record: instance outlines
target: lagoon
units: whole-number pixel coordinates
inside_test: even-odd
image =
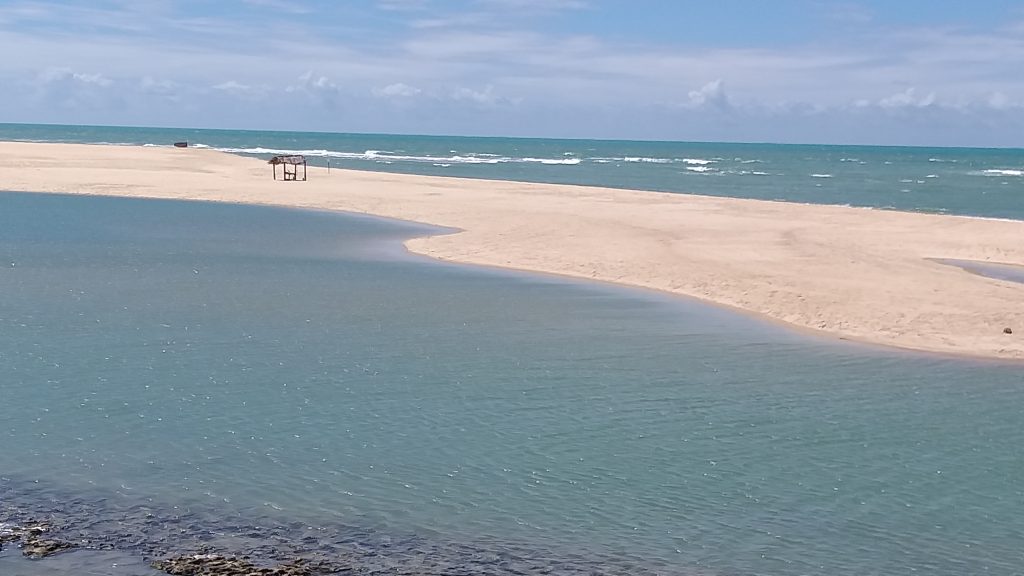
[[[793,574],[1015,573],[1023,564],[1024,496],[1018,479],[1024,468],[1024,373],[1019,365],[886,350],[800,334],[758,320],[681,298],[599,284],[440,263],[404,253],[401,239],[440,231],[419,225],[349,215],[236,205],[10,193],[0,195],[0,436],[0,515],[48,514],[61,509],[94,525],[73,527],[132,555],[210,545],[300,542],[315,528],[317,548],[354,556],[383,571],[381,557],[428,572],[458,569],[562,573]],[[182,529],[154,528],[140,510],[159,518],[187,518]]]

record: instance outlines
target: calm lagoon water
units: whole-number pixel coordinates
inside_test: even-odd
[[[274,544],[318,530],[333,550],[359,550],[365,557],[443,558],[449,572],[483,561],[497,573],[844,574],[1019,574],[1024,562],[1024,370],[1021,366],[896,352],[811,337],[687,300],[610,286],[437,263],[404,253],[400,239],[438,231],[412,224],[344,215],[246,206],[4,193],[0,206],[0,515],[40,515],[63,509],[87,522],[97,542],[122,534],[119,554],[152,553],[157,536],[169,549],[249,527]],[[162,534],[136,512],[190,520]],[[78,557],[99,574],[118,574],[109,556]],[[9,549],[0,554],[0,565],[28,567]]]

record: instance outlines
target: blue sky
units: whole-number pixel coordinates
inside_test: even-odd
[[[1024,146],[1024,4],[999,0],[943,1],[717,0],[332,0],[0,0],[0,96],[5,104],[0,121],[409,133],[688,140],[997,146]]]

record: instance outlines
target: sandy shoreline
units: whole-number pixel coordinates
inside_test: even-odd
[[[406,244],[412,251],[445,260],[565,275],[638,286],[702,299],[794,325],[864,342],[935,352],[1024,360],[1024,284],[980,276],[939,261],[954,260],[1024,265],[1024,222],[587,187],[435,177],[311,168],[309,182],[272,181],[270,167],[261,161],[208,150],[60,144],[0,143],[5,162],[0,167],[0,188],[7,190],[238,202],[366,213],[464,230],[456,234],[413,239]]]

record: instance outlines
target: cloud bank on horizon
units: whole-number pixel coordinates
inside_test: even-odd
[[[0,65],[1,121],[335,131],[599,138],[989,146],[1024,146],[1024,10],[1017,1],[979,0],[974,2],[783,0],[722,0],[712,3],[633,0],[92,0],[13,0],[0,4],[0,49],[9,56]]]

